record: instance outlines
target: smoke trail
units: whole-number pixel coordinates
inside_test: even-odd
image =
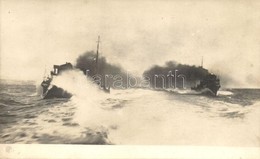
[[[89,70],[89,75],[92,76],[96,74],[97,73],[102,75],[107,74],[124,74],[123,70],[121,67],[108,63],[105,57],[99,57],[98,62],[98,66],[96,64],[96,56],[94,52],[92,51],[88,52],[87,52],[81,55],[77,58],[75,67],[81,70],[86,73],[86,70]],[[95,72],[97,68],[98,67],[98,72]]]
[[[146,77],[150,78],[152,85],[152,87],[156,87],[163,88],[164,86],[169,87],[169,81],[171,81],[167,77],[170,73],[179,77],[182,75],[185,80],[185,86],[187,87],[195,86],[198,81],[199,80],[203,79],[209,72],[208,70],[202,67],[197,67],[193,65],[193,66],[188,65],[184,64],[178,64],[177,62],[173,61],[168,61],[170,62],[166,62],[164,66],[160,66],[156,65],[145,71],[144,70],[143,76]],[[166,81],[164,84],[162,80],[156,80],[154,77],[157,76],[163,76]],[[176,84],[178,88],[179,87],[183,84],[183,81],[181,80],[176,80]]]
[[[79,69],[89,76],[93,77],[93,76],[97,75],[101,75],[102,79],[103,79],[102,82],[104,82],[105,75],[111,76],[114,77],[117,75],[119,75],[122,77],[123,85],[126,85],[127,79],[127,75],[126,71],[119,66],[112,64],[108,63],[105,57],[99,57],[98,62],[97,64],[96,61],[96,55],[94,51],[88,51],[81,55],[77,58],[75,67]],[[108,82],[110,86],[112,86],[112,82],[114,81],[108,78]]]

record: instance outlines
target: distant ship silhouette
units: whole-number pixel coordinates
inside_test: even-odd
[[[203,94],[211,95],[216,96],[217,96],[217,92],[221,86],[220,85],[220,81],[218,77],[216,75],[212,74],[209,74],[205,76],[200,82],[197,86],[193,87],[191,87],[191,89],[202,93]]]
[[[200,83],[197,86],[193,87],[191,87],[191,89],[201,93],[202,94],[217,96],[217,92],[221,86],[220,85],[220,81],[219,79],[215,74],[211,73],[209,74],[207,74],[201,81],[200,79]],[[202,56],[201,64],[201,68],[203,68],[203,58]]]

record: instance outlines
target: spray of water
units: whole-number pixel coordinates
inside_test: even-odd
[[[104,92],[98,88],[98,85],[94,84],[94,82],[83,74],[82,71],[78,70],[71,70],[63,73],[59,76],[55,77],[53,80],[53,84],[64,89],[69,92],[73,94],[73,95],[70,101],[76,108],[75,116],[74,120],[85,127],[96,128],[103,126],[107,127],[112,124],[114,123],[110,120],[113,120],[116,116],[102,107],[102,103],[108,99],[110,95]]]
[[[185,97],[180,96],[168,95],[163,92],[159,92],[140,89],[118,90],[112,90],[110,94],[106,94],[98,89],[97,85],[94,84],[80,71],[71,70],[73,71],[64,72],[61,76],[55,77],[52,83],[65,89],[73,94],[73,96],[70,101],[76,108],[74,116],[74,120],[82,126],[97,131],[105,132],[113,143],[120,144],[176,144],[215,145],[256,145],[260,142],[255,140],[259,138],[259,127],[255,127],[255,121],[259,120],[259,111],[255,112],[249,108],[243,108],[238,105],[234,105],[216,101],[205,97],[195,96],[188,97],[194,103],[190,103]],[[229,113],[245,114],[247,118],[229,118],[222,116]],[[256,106],[258,109],[259,102]],[[251,128],[250,132],[246,131]]]

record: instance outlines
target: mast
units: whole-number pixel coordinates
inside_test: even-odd
[[[97,46],[96,57],[96,74],[98,74],[98,65],[99,51],[99,46],[100,40],[100,36],[98,36]]]
[[[202,69],[203,67],[203,57],[202,55],[201,64]]]

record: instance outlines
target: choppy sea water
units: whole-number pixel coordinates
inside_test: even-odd
[[[112,90],[110,94],[106,94],[93,87],[88,84],[84,87],[78,83],[71,84],[67,88],[75,95],[70,99],[53,99],[43,100],[37,92],[38,87],[38,83],[19,81],[7,81],[1,80],[0,88],[0,143],[10,143],[79,144],[143,144],[198,145],[227,146],[260,146],[260,89],[231,89],[221,90],[216,98],[193,94],[188,91],[176,91],[168,92],[140,89]]]

